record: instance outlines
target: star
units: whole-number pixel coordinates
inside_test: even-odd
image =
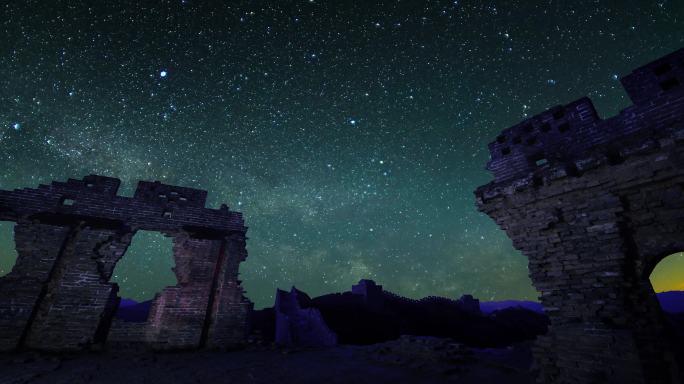
[[[418,298],[429,295],[536,299],[538,295],[527,277],[527,261],[495,223],[477,211],[472,191],[492,178],[484,168],[490,156],[488,145],[505,129],[553,105],[566,104],[589,93],[602,115],[611,116],[632,104],[619,84],[619,75],[682,47],[684,10],[667,1],[663,7],[594,6],[560,7],[546,1],[530,7],[511,2],[386,2],[360,7],[358,2],[271,1],[266,7],[238,1],[224,7],[208,2],[179,0],[140,7],[134,16],[122,1],[89,8],[86,16],[64,13],[55,2],[41,2],[41,12],[35,13],[30,2],[6,2],[8,50],[0,58],[2,90],[0,116],[1,189],[23,188],[95,174],[121,178],[120,195],[133,196],[138,180],[151,180],[208,191],[206,207],[217,208],[224,204],[244,214],[250,256],[239,267],[244,286],[256,308],[273,305],[274,290],[302,282],[311,296],[347,290],[361,278],[372,277],[393,292]],[[114,270],[121,297],[148,300],[165,287],[178,284],[173,273],[172,242],[162,234],[139,232]],[[11,268],[12,229],[0,222],[0,272]],[[496,276],[502,265],[506,265],[506,280]]]

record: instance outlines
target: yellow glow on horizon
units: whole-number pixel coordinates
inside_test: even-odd
[[[671,255],[662,260],[654,269],[650,276],[650,280],[655,292],[674,291],[684,291],[684,252],[680,252]]]

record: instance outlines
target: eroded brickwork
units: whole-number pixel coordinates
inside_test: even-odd
[[[174,269],[178,282],[176,286],[165,288],[155,299],[151,308],[148,322],[150,329],[148,336],[150,342],[154,344],[156,348],[167,348],[167,345],[173,346],[190,347],[200,345],[209,303],[213,277],[217,264],[222,240],[195,239],[184,236],[176,236],[174,240],[174,256],[176,265]],[[202,258],[195,257],[203,254]]]
[[[34,224],[20,220],[15,226],[14,235],[18,257],[12,271],[0,280],[0,350],[5,351],[11,350],[18,346],[25,338],[36,307],[39,300],[47,294],[46,285],[50,279],[54,266],[69,233],[69,228],[43,224]]]
[[[0,352],[25,348],[47,350],[77,350],[104,343],[112,329],[113,342],[144,343],[159,349],[182,349],[206,346],[228,349],[245,341],[248,328],[247,319],[252,304],[244,297],[238,278],[238,264],[246,259],[244,222],[240,213],[231,211],[225,205],[218,209],[205,209],[206,191],[147,182],[140,182],[133,198],[116,196],[120,180],[92,175],[83,179],[42,185],[35,189],[0,191],[0,220],[15,221],[15,239],[18,256],[15,267],[8,275],[0,279]],[[159,231],[174,238],[173,254],[178,285],[164,289],[155,299],[147,323],[130,324],[112,320],[119,302],[117,285],[109,282],[116,263],[125,253],[137,230]]]
[[[77,226],[73,230],[64,249],[54,265],[51,278],[47,283],[45,295],[34,310],[35,316],[27,335],[25,346],[29,348],[62,350],[69,349],[77,349],[103,340],[104,335],[97,332],[98,328],[107,328],[106,322],[110,319],[114,312],[118,288],[116,284],[107,282],[110,276],[114,265],[129,245],[130,236],[126,236],[128,241],[119,243],[119,251],[100,254],[101,247],[109,247],[110,240],[118,235],[115,230],[99,230]]]
[[[682,364],[675,359],[672,338],[648,278],[656,264],[666,256],[684,249],[684,72],[684,49],[634,71],[621,80],[635,104],[607,120],[599,119],[589,99],[553,108],[505,131],[490,145],[491,157],[488,166],[496,180],[476,190],[478,208],[496,221],[512,240],[515,247],[528,257],[530,275],[551,322],[548,334],[537,339],[534,352],[538,383],[675,383],[682,379]]]
[[[222,258],[219,263],[220,267],[216,269],[217,273],[211,297],[211,306],[210,315],[207,319],[207,347],[216,348],[226,345],[233,345],[244,337],[245,333],[249,332],[248,325],[249,314],[252,308],[252,303],[245,299],[238,275],[239,264],[247,258],[246,246],[246,239],[244,234],[236,233],[222,240]]]

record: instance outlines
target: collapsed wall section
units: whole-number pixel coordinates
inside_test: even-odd
[[[237,278],[239,263],[246,258],[245,237],[246,228],[240,213],[231,211],[224,205],[219,209],[205,209],[206,191],[167,185],[157,182],[140,182],[133,198],[116,196],[120,180],[91,174],[82,179],[42,185],[36,189],[0,190],[0,220],[16,221],[15,238],[18,254],[16,265],[0,282],[0,350],[7,351],[23,348],[50,350],[77,350],[104,343],[114,322],[114,339],[136,340],[163,349],[192,348],[203,346],[226,347],[243,343],[247,332],[247,315],[252,304],[244,297]],[[116,263],[124,254],[137,230],[159,231],[174,238],[174,255],[179,285],[165,289],[155,300],[149,322],[143,326],[129,327],[112,320],[119,302],[117,285],[109,282]]]
[[[20,221],[15,225],[14,232],[17,254],[17,260],[11,272],[0,279],[0,351],[7,351],[15,349],[23,343],[32,320],[35,316],[35,310],[39,302],[47,293],[47,285],[50,280],[55,264],[61,253],[70,231],[69,228],[44,224],[33,224],[24,221]]]
[[[199,239],[193,239],[186,236],[175,236],[173,250],[175,264],[174,271],[177,277],[178,285],[163,289],[154,299],[148,319],[148,341],[157,349],[178,348],[190,348],[199,346],[201,342],[210,299],[214,271],[217,265],[221,248],[221,240]]]
[[[115,309],[118,289],[117,285],[108,282],[115,264],[124,253],[130,243],[130,232],[126,232],[122,235],[116,230],[92,229],[88,227],[83,228],[79,226],[72,229],[69,238],[53,268],[52,275],[46,286],[46,294],[35,308],[35,316],[28,332],[24,346],[28,348],[59,351],[66,350],[77,350],[103,340],[108,324]]]

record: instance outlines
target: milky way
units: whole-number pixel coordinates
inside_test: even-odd
[[[0,189],[14,189],[94,173],[122,178],[124,195],[131,195],[137,180],[145,179],[209,190],[210,208],[224,203],[246,214],[249,257],[241,269],[245,288],[257,307],[271,304],[275,289],[293,285],[313,295],[347,289],[361,278],[372,278],[394,292],[412,297],[471,293],[483,299],[537,298],[527,275],[526,260],[489,218],[475,211],[473,190],[492,179],[483,168],[489,157],[486,145],[503,129],[547,108],[589,95],[603,117],[610,116],[630,104],[617,79],[634,68],[684,46],[684,3],[680,1],[279,1],[9,1],[1,6],[3,36],[0,42]],[[115,272],[123,296],[144,300],[172,281],[169,242],[142,233]],[[0,273],[12,266],[10,225],[0,225]]]

